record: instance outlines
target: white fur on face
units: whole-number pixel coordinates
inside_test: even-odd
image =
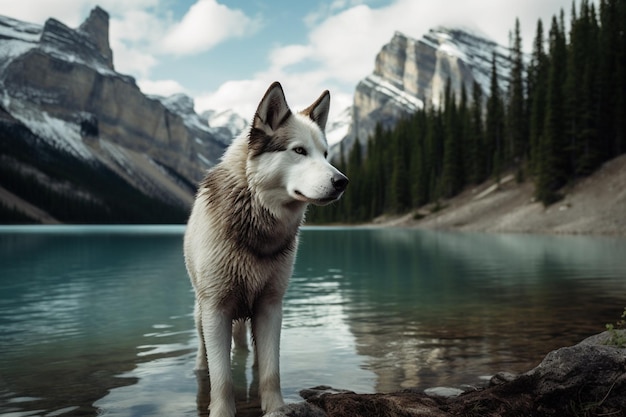
[[[250,164],[249,177],[256,184],[257,190],[262,190],[266,206],[284,205],[294,201],[319,205],[325,205],[337,199],[342,195],[333,186],[332,179],[342,174],[326,160],[328,146],[323,133],[319,127],[307,117],[299,114],[293,114],[292,119],[281,129],[285,130],[280,133],[289,137],[285,150],[277,152],[270,152],[260,155]]]

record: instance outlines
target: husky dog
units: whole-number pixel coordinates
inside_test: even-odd
[[[326,90],[310,107],[294,114],[287,105],[281,85],[276,81],[268,89],[257,108],[251,127],[233,141],[218,164],[209,171],[199,187],[184,238],[185,261],[195,293],[195,321],[200,340],[195,369],[209,371],[211,391],[210,413],[212,417],[235,416],[233,384],[230,366],[231,338],[239,345],[246,345],[246,320],[250,319],[259,375],[259,391],[263,412],[271,412],[284,404],[280,387],[279,362],[279,346],[282,318],[282,300],[292,273],[298,242],[298,233],[308,204],[325,205],[340,198],[349,180],[327,161],[327,143],[324,132],[329,110],[330,94]]]

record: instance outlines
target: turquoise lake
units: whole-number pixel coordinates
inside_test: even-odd
[[[498,371],[524,372],[536,366],[548,352],[604,330],[604,324],[617,321],[626,305],[626,238],[609,237],[515,235],[441,232],[384,228],[304,228],[296,268],[285,300],[281,353],[282,392],[288,402],[300,401],[299,390],[323,384],[363,393],[443,386],[479,385]],[[182,258],[182,226],[71,226],[0,227],[0,416],[206,416],[207,394],[206,378],[196,376],[193,370],[197,340],[193,322],[193,295]],[[254,389],[251,354],[233,352],[239,409],[258,410]]]

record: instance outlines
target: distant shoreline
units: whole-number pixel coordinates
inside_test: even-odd
[[[380,226],[411,227],[438,230],[509,233],[621,236],[626,236],[626,154],[608,162],[592,175],[581,179],[562,189],[563,199],[546,208],[540,203],[533,200],[534,186],[530,181],[517,183],[511,175],[502,179],[499,184],[492,181],[468,190],[451,199],[440,202],[437,208],[432,204],[399,216],[383,216],[373,221],[372,225]]]

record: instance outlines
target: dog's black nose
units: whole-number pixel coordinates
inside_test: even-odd
[[[348,178],[341,174],[339,174],[331,178],[331,182],[333,186],[336,191],[344,191],[346,188],[349,182]]]

